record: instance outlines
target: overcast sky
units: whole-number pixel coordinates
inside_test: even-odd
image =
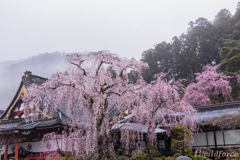
[[[238,0],[147,0],[145,1],[137,0],[67,0],[2,0],[0,2],[0,61],[24,59],[37,54],[56,51],[63,52],[78,52],[108,50],[123,57],[140,59],[142,52],[152,47],[156,44],[165,41],[170,42],[173,36],[179,36],[186,31],[190,21],[194,21],[200,17],[204,17],[212,21],[217,13],[222,9],[226,8],[233,14],[235,13]]]

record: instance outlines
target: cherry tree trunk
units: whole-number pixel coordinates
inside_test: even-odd
[[[109,122],[107,116],[109,115],[104,114],[104,111],[107,110],[107,104],[106,102],[104,109],[101,113],[100,115],[101,115],[97,121],[97,132],[98,136],[97,136],[99,152],[99,157],[101,157],[101,159],[109,159],[111,158],[110,145],[110,138],[111,140],[110,133],[110,128],[107,132],[107,126],[105,126],[104,125],[108,125],[105,123],[108,123]],[[101,127],[103,126],[104,126],[105,127]],[[107,118],[107,122],[106,121]]]
[[[152,126],[151,127],[151,122],[150,120],[149,124],[147,136],[147,149],[148,159],[150,160],[151,154],[151,145],[154,145],[152,144],[153,142],[153,136],[154,130]]]
[[[99,158],[104,159],[109,159],[111,158],[111,154],[109,146],[110,144],[110,140],[109,142],[110,138],[106,135],[100,135],[98,136],[99,152]]]

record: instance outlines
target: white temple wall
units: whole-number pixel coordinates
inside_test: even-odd
[[[25,150],[29,152],[39,153],[40,152],[46,152],[57,151],[58,147],[63,151],[72,151],[73,149],[73,143],[70,142],[66,139],[60,139],[56,140],[51,140],[35,142],[29,142],[19,143],[19,148],[21,147]],[[15,152],[15,145],[17,144],[9,144],[8,147],[8,154],[11,154]],[[5,152],[5,145],[3,145],[2,150],[3,148],[2,154],[6,153]],[[21,150],[19,152],[21,155]]]
[[[239,145],[238,142],[240,142],[240,129],[237,129],[233,130],[229,130],[219,131],[215,131],[215,136],[213,131],[205,132],[199,132],[198,134],[194,134],[193,136],[194,140],[193,147],[194,149],[203,147],[214,148],[215,148],[215,138],[216,140],[216,144],[217,148],[223,148],[224,146],[231,145]]]

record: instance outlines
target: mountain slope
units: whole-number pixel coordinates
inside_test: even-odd
[[[19,61],[8,61],[0,62],[0,110],[4,110],[7,108],[15,94],[21,81],[21,77],[23,76],[23,71],[24,73],[26,69],[32,72],[32,74],[47,78],[49,76],[57,71],[57,70],[62,71],[69,67],[69,63],[67,63],[66,55],[68,54],[57,52],[53,52],[55,53],[46,53],[31,57],[30,58]]]

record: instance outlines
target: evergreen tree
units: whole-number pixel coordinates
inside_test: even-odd
[[[222,55],[227,58],[221,61],[220,67],[223,72],[228,75],[232,75],[240,74],[240,40],[233,40],[229,39],[224,41],[224,46],[221,50],[221,55]]]
[[[232,75],[239,74],[239,48],[238,46],[240,38],[240,3],[238,3],[237,9],[235,14],[233,15],[226,9],[222,9],[217,13],[213,22],[201,17],[194,21],[189,22],[189,27],[186,33],[181,34],[180,37],[174,36],[171,43],[163,42],[158,44],[152,49],[143,52],[142,57],[142,61],[147,62],[150,68],[142,73],[144,79],[149,83],[153,80],[153,75],[157,73],[164,72],[168,72],[170,68],[172,70],[168,75],[168,79],[174,78],[176,80],[183,79],[187,79],[185,85],[195,82],[195,77],[194,73],[200,72],[204,71],[201,69],[207,64],[216,65],[221,62],[221,70],[228,75]]]

